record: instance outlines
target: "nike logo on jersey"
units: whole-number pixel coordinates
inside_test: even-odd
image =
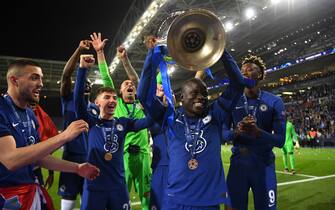
[[[245,107],[243,106],[238,106],[234,109],[238,110],[236,109],[241,109]]]
[[[185,124],[183,122],[178,119],[176,119],[176,122],[178,122],[182,124]]]
[[[12,123],[13,127],[15,127],[20,123]]]
[[[271,207],[275,205],[273,202],[272,204],[268,204],[268,207]]]

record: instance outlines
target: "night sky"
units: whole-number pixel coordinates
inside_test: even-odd
[[[111,39],[116,33],[121,23],[131,4],[132,0],[108,0],[78,1],[68,0],[66,1],[6,1],[7,6],[2,2],[0,11],[1,23],[0,28],[1,40],[0,55],[25,57],[29,58],[65,61],[69,58],[78,45],[81,39],[89,39],[89,35],[93,32],[101,32],[104,37]],[[111,42],[105,47],[108,48]]]

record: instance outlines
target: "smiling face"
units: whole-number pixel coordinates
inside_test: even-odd
[[[181,99],[183,108],[184,108],[187,115],[190,116],[201,116],[207,111],[208,105],[208,92],[206,86],[201,80],[197,79],[192,79],[188,81],[187,81],[183,87],[182,88],[182,94]]]
[[[102,119],[110,119],[113,117],[117,103],[117,97],[116,92],[112,89],[101,90],[100,93],[99,91],[95,100],[95,104],[99,107],[100,111],[100,115]]]
[[[122,99],[127,103],[133,103],[135,100],[136,90],[135,86],[131,80],[125,80],[121,85],[120,92],[122,96]]]
[[[244,64],[243,64],[241,69],[242,75],[248,78],[253,79],[257,81],[263,80],[262,79],[262,72],[260,68],[256,64],[252,63],[246,63]]]

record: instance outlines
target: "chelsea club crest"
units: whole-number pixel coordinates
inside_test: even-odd
[[[123,131],[124,129],[122,125],[121,124],[117,124],[116,127],[117,130],[119,131]]]
[[[261,106],[260,104],[260,109],[263,113],[264,112],[268,110],[268,108],[266,104],[262,104]]]

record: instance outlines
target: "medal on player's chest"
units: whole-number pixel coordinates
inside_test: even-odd
[[[115,124],[115,120],[114,119],[111,127],[102,127],[102,129],[105,141],[104,148],[105,151],[104,158],[105,161],[111,161],[113,157],[111,149],[113,139],[114,139]]]
[[[189,160],[188,163],[188,167],[190,170],[194,170],[198,168],[198,161],[195,159],[193,158]]]
[[[111,161],[113,157],[111,152],[106,152],[104,156],[104,159],[107,161]]]

